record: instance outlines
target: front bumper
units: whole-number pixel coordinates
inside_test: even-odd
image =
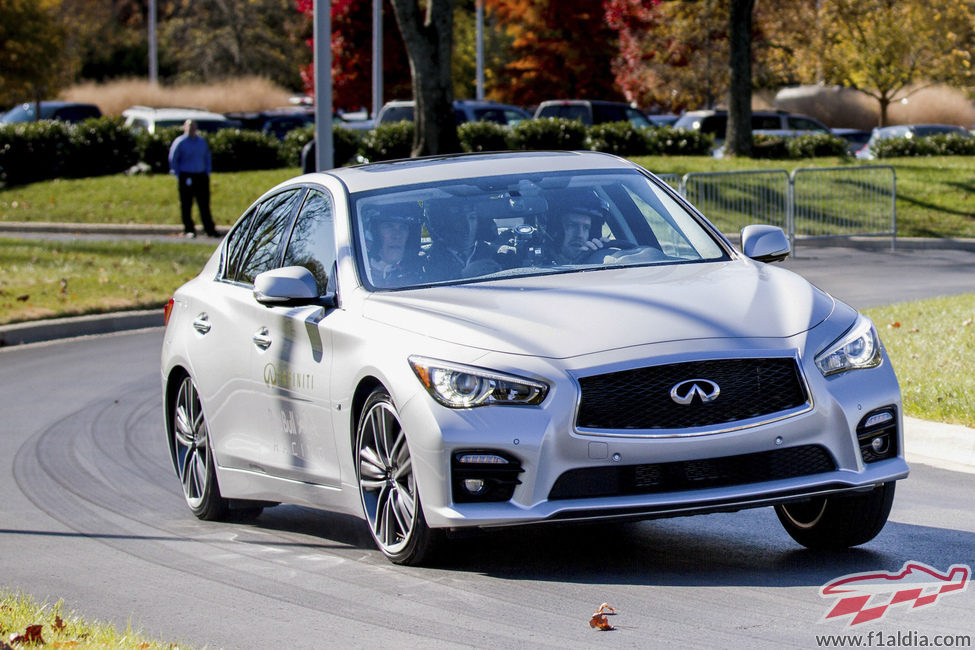
[[[574,369],[535,359],[531,376],[557,378],[545,403],[538,407],[486,407],[464,410],[447,410],[422,393],[403,406],[400,416],[408,434],[427,524],[439,528],[488,527],[555,521],[655,518],[761,507],[809,497],[863,489],[907,477],[909,469],[904,459],[900,390],[888,360],[879,367],[827,377],[803,367],[804,379],[810,397],[809,406],[782,417],[707,430],[593,431],[574,427],[579,394]],[[458,474],[458,454],[493,455],[513,462],[504,480],[510,491],[495,493],[486,501],[464,497],[464,489],[478,490],[477,471]],[[863,421],[879,409],[887,409],[894,417],[885,430],[891,451],[879,459],[864,453]],[[488,359],[485,366],[511,371],[510,360]],[[766,470],[786,457],[787,469]]]

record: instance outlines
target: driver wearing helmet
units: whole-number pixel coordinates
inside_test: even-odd
[[[556,200],[550,201],[551,211],[548,222],[548,233],[554,242],[556,250],[553,256],[557,264],[572,264],[584,261],[595,252],[606,247],[609,237],[599,237],[598,233],[605,219],[605,213],[597,196],[591,191],[570,192]]]
[[[405,286],[417,281],[420,269],[419,246],[420,221],[413,213],[419,213],[419,207],[413,204],[404,205],[384,206],[367,214],[367,252],[370,282],[375,286],[385,288]]]

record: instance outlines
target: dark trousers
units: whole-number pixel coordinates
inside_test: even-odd
[[[183,173],[178,176],[180,207],[185,232],[190,233],[195,232],[194,224],[191,215],[192,205],[195,197],[200,213],[201,223],[206,234],[212,236],[217,235],[210,210],[210,198],[209,175],[205,173]]]

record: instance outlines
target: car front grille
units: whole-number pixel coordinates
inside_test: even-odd
[[[647,367],[579,378],[582,393],[576,425],[581,428],[608,429],[680,429],[720,425],[771,415],[798,408],[808,403],[808,397],[795,360],[790,358],[756,358],[696,361]],[[705,388],[716,386],[721,390],[719,396],[709,403],[695,397],[689,404],[678,404],[671,396],[671,390],[691,380],[706,380]]]
[[[567,471],[558,478],[549,494],[549,499],[556,500],[660,493],[724,487],[806,476],[836,470],[836,465],[829,453],[821,446],[808,445],[763,452],[716,458],[652,464],[579,468]]]

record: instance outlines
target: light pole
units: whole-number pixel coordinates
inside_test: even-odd
[[[382,8],[383,0],[373,0],[373,21],[372,26],[373,32],[372,67],[372,118],[376,118],[383,104],[383,29]]]
[[[484,38],[483,31],[484,13],[483,0],[476,0],[476,99],[480,100],[484,100]]]
[[[331,0],[314,0],[314,29],[313,33],[314,49],[315,111],[316,172],[333,168],[332,105],[332,86],[331,69],[332,65],[331,48],[331,29],[330,16]]]
[[[148,74],[150,84],[154,85],[158,83],[158,64],[157,41],[156,30],[157,32],[157,4],[156,0],[149,0],[148,11]]]

